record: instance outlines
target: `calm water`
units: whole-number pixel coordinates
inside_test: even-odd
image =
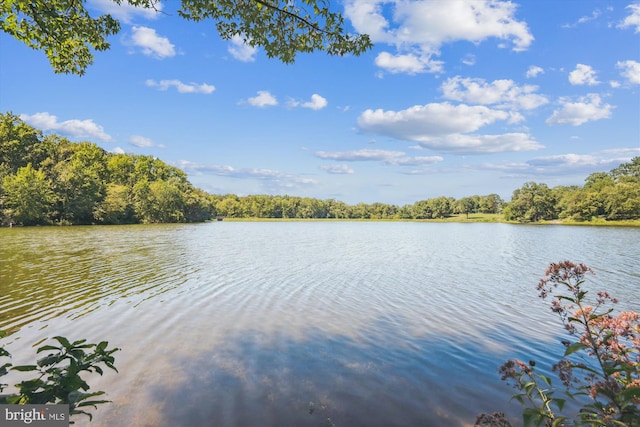
[[[32,362],[36,343],[56,335],[99,341],[105,339],[121,349],[115,361],[120,372],[89,379],[93,389],[106,391],[113,403],[96,409],[93,423],[78,417],[77,426],[461,426],[473,424],[477,413],[500,410],[517,416],[520,407],[508,402],[512,390],[498,379],[497,367],[508,358],[536,359],[540,367],[552,364],[561,352],[562,326],[534,290],[549,262],[567,259],[588,264],[598,272],[589,282],[592,289],[605,289],[622,300],[623,307],[640,311],[639,289],[640,229],[478,224],[307,222],[242,223],[223,222],[197,225],[0,229],[0,327],[13,333],[2,341],[18,365]]]

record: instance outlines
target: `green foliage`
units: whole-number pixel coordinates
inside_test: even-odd
[[[107,50],[110,46],[106,40],[108,36],[115,34],[121,29],[117,20],[108,15],[92,18],[84,6],[84,1],[54,0],[11,0],[0,3],[0,29],[32,48],[45,52],[55,73],[73,73],[82,75],[88,66],[93,63],[92,50],[101,51]]]
[[[45,136],[26,124],[18,117],[9,113],[0,117],[0,223],[29,225],[44,224],[124,224],[142,222],[176,222],[209,220],[215,213],[212,197],[188,183],[185,172],[150,156],[108,153],[94,144],[89,142],[75,143],[56,135]]]
[[[588,291],[584,289],[585,275],[594,272],[585,265],[566,261],[551,264],[537,287],[542,299],[552,298],[551,310],[558,314],[565,328],[570,333],[571,340],[564,340],[565,350],[563,358],[552,367],[562,383],[562,388],[555,387],[549,377],[536,372],[534,360],[527,364],[518,360],[508,360],[500,369],[502,379],[512,383],[518,392],[512,397],[526,407],[522,413],[524,426],[563,426],[567,425],[588,426],[640,426],[640,314],[632,311],[625,311],[614,315],[611,305],[618,302],[606,292],[599,292],[593,301],[587,302]],[[475,421],[478,426],[505,426],[510,425],[504,417],[483,415]],[[568,414],[564,412],[567,399],[576,402],[581,407],[576,414]]]
[[[44,404],[48,403],[63,404],[69,404],[69,415],[84,414],[92,418],[92,414],[86,411],[90,408],[110,401],[96,398],[105,394],[103,391],[89,392],[90,387],[80,374],[87,373],[97,373],[102,376],[105,367],[116,371],[114,353],[120,349],[109,349],[106,341],[95,344],[81,340],[70,342],[66,337],[56,336],[57,345],[45,345],[37,349],[37,354],[46,353],[33,365],[22,365],[14,366],[8,362],[0,365],[0,377],[7,375],[10,371],[32,373],[37,375],[33,378],[24,380],[15,385],[18,393],[0,395],[0,404]],[[4,348],[0,347],[0,357],[6,357],[11,356]],[[7,384],[0,384],[1,393]]]
[[[30,163],[25,167],[20,168],[15,175],[9,175],[5,177],[2,183],[3,193],[3,206],[6,211],[8,217],[19,224],[26,225],[44,224],[48,217],[54,194],[52,190],[52,185],[42,170],[34,170]]]
[[[299,52],[325,51],[331,55],[360,54],[373,47],[367,35],[352,35],[346,32],[342,15],[331,10],[329,4],[319,0],[216,0],[183,0],[177,14],[184,19],[195,21],[212,20],[223,40],[240,35],[249,46],[262,46],[269,57],[275,57],[286,63],[292,63]],[[110,48],[107,38],[118,33],[121,24],[109,14],[93,17],[85,7],[86,0],[11,0],[0,3],[0,29],[32,48],[42,51],[47,55],[54,72],[83,75],[93,62],[93,51],[103,51]],[[156,10],[158,0],[111,0],[117,4],[127,4],[145,9]]]
[[[531,182],[527,182],[520,189],[516,189],[513,193],[511,201],[508,203],[503,212],[505,219],[509,221],[530,222],[535,222],[541,220],[548,220],[557,218],[558,214],[556,206],[557,201],[553,193],[546,184]]]

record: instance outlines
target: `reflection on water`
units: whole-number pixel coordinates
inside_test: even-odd
[[[568,259],[589,264],[599,273],[593,280],[634,309],[639,277],[634,265],[640,257],[640,229],[620,228],[529,227],[494,224],[355,223],[225,223],[193,225],[0,229],[0,328],[14,332],[2,341],[14,355],[14,363],[28,363],[34,354],[33,344],[54,335],[103,340],[122,348],[115,361],[120,373],[91,379],[92,388],[106,390],[113,403],[96,411],[92,426],[332,426],[461,426],[473,423],[476,414],[500,409],[516,415],[518,408],[508,402],[511,390],[498,380],[497,367],[508,357],[534,358],[542,365],[553,363],[561,351],[557,336],[563,331],[544,303],[536,298],[535,285],[549,262]]]

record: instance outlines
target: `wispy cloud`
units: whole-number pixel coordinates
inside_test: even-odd
[[[593,11],[591,15],[586,15],[581,17],[576,21],[575,22],[562,25],[563,28],[573,28],[577,27],[577,26],[597,19],[602,14],[600,10],[598,9],[597,9]]]
[[[325,171],[330,174],[353,174],[354,170],[349,166],[345,164],[335,164],[331,165],[324,165],[320,166],[320,169]]]
[[[144,83],[148,86],[157,88],[158,90],[165,91],[172,87],[176,88],[179,93],[195,93],[210,94],[215,91],[215,87],[212,85],[204,83],[199,84],[195,83],[184,83],[179,80],[164,80],[156,81],[152,79],[149,79]]]
[[[388,150],[374,149],[360,149],[362,150],[335,152],[319,151],[314,152],[315,156],[322,159],[342,161],[378,161],[388,165],[411,166],[431,164],[439,162],[444,159],[439,156],[423,156],[413,157],[407,156],[405,152]]]
[[[621,148],[601,151],[589,154],[581,154],[571,153],[537,157],[524,162],[499,164],[495,163],[483,163],[474,167],[479,169],[499,171],[513,176],[533,178],[538,179],[544,177],[574,175],[582,177],[594,172],[606,172],[640,154],[640,148],[634,149]]]
[[[313,186],[319,184],[316,179],[306,177],[271,169],[253,168],[237,168],[227,165],[202,164],[183,160],[177,163],[177,166],[189,173],[193,173],[197,175],[213,175],[238,179],[258,180],[264,184],[267,188],[277,190],[283,190],[301,187]]]
[[[80,120],[76,119],[67,120],[59,122],[56,116],[46,112],[39,112],[32,115],[23,114],[19,116],[28,124],[43,131],[54,131],[70,137],[96,139],[103,141],[109,141],[113,138],[105,132],[103,127],[97,124],[91,119]]]
[[[595,94],[589,94],[579,98],[575,101],[567,97],[562,97],[559,101],[561,108],[554,111],[552,115],[545,122],[550,125],[567,124],[575,126],[581,125],[587,122],[610,118],[614,107],[608,104],[603,104],[599,95]]]
[[[568,77],[569,81],[572,85],[590,85],[588,86],[596,85],[600,83],[597,79],[595,70],[593,70],[591,66],[583,64],[577,64],[576,69],[570,72]]]
[[[257,47],[253,47],[248,44],[244,42],[244,38],[239,35],[234,35],[231,39],[228,48],[229,53],[236,59],[243,62],[254,62],[258,51]]]
[[[175,46],[170,42],[168,38],[160,36],[156,33],[155,29],[143,26],[134,26],[132,29],[131,41],[133,45],[142,49],[143,54],[159,59],[162,59],[175,56],[176,54]]]

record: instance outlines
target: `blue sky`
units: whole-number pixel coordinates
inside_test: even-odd
[[[161,3],[162,14],[115,6],[110,0],[87,0],[96,13],[110,12],[122,21],[122,31],[111,39],[111,50],[99,53],[84,77],[54,74],[44,55],[0,33],[0,112],[12,111],[34,127],[79,141],[91,140],[108,151],[152,155],[185,171],[194,185],[215,194],[283,194],[340,200],[351,203],[380,201],[400,205],[442,195],[456,197],[497,193],[509,201],[513,190],[530,180],[555,185],[582,185],[588,173],[608,170],[640,154],[640,2],[619,0],[512,1],[470,0],[399,1],[351,0],[331,3],[344,13],[350,31],[370,34],[375,48],[360,57],[331,57],[321,53],[299,55],[295,63],[287,66],[237,41],[222,41],[211,22],[194,24],[178,17],[172,2]]]

